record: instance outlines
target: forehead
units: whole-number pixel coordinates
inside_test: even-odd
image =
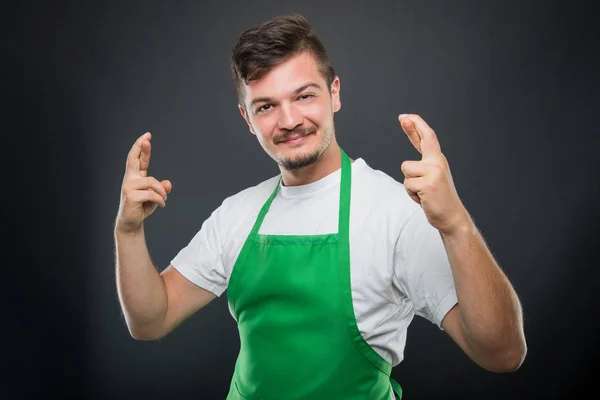
[[[305,83],[310,81],[315,82],[325,88],[325,81],[320,72],[316,61],[310,53],[304,52],[293,56],[273,68],[263,77],[259,80],[251,81],[246,85],[244,85],[246,102],[248,103],[257,97],[270,97],[275,98],[287,96],[300,86]]]

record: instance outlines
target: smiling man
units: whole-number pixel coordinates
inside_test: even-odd
[[[494,259],[455,190],[449,168],[434,131],[418,116],[401,114],[398,120],[408,139],[422,155],[421,160],[401,163],[405,179],[401,184],[383,172],[372,169],[363,158],[350,159],[335,140],[334,113],[340,110],[340,84],[321,42],[301,15],[293,15],[273,19],[243,33],[232,52],[232,69],[240,113],[266,153],[278,164],[281,173],[227,198],[202,225],[197,233],[159,275],[150,258],[144,237],[143,221],[160,205],[164,207],[172,184],[148,176],[151,133],[140,136],[128,155],[119,210],[115,226],[118,294],[131,335],[140,340],[156,340],[168,334],[179,324],[226,290],[231,313],[238,325],[241,346],[227,399],[313,399],[386,400],[401,397],[401,386],[390,378],[392,367],[402,362],[408,326],[416,314],[427,319],[446,332],[475,363],[494,373],[513,371],[522,364],[526,351],[520,302],[513,288]]]
[[[321,66],[313,54],[320,52],[300,47],[309,45],[302,42],[292,54],[274,55],[282,58],[275,67],[270,68],[266,77],[264,68],[249,72],[247,77],[238,76],[237,92],[240,112],[248,124],[250,131],[257,136],[259,142],[268,155],[280,165],[286,186],[295,186],[315,181],[340,168],[340,150],[334,134],[333,114],[341,108],[339,93],[340,82],[329,65]],[[234,55],[234,63],[243,63],[245,57],[253,57],[252,49],[246,50],[242,45]],[[236,65],[234,64],[234,76],[245,72],[235,72]]]

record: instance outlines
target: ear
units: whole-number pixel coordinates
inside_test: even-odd
[[[238,105],[238,106],[240,113],[246,122],[248,126],[251,133],[255,135],[257,134],[255,133],[251,123],[250,122],[249,118],[245,109],[242,105]]]
[[[336,76],[333,81],[330,89],[331,93],[332,103],[332,108],[334,113],[340,110],[341,109],[340,90],[340,80],[338,76]]]

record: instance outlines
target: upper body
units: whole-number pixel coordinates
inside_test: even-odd
[[[350,256],[352,299],[358,327],[363,337],[380,356],[393,365],[397,365],[403,358],[407,329],[415,314],[424,317],[441,328],[444,316],[457,303],[457,299],[450,265],[439,232],[429,224],[421,207],[409,197],[403,185],[384,173],[373,169],[360,157],[352,165],[352,184],[350,222]],[[217,296],[225,292],[234,264],[262,206],[278,182],[279,177],[274,177],[228,198],[213,212],[187,246],[182,249],[171,262],[175,269],[193,283]],[[260,234],[303,235],[334,233],[338,230],[339,183],[340,169],[310,184],[291,187],[281,186],[261,227]]]
[[[362,160],[355,161],[356,183],[352,190],[351,241],[352,292],[361,332],[383,357],[395,364],[401,360],[407,326],[413,314],[420,314],[442,328],[475,363],[490,371],[504,372],[516,370],[524,360],[526,348],[520,302],[508,279],[495,260],[456,191],[449,166],[433,129],[418,115],[402,114],[398,116],[402,129],[422,159],[402,162],[401,169],[405,178],[401,184],[372,169]],[[333,232],[336,205],[329,189],[320,191],[318,196],[304,198],[303,193],[328,181],[340,167],[340,149],[335,135],[334,114],[341,109],[340,84],[322,43],[301,15],[273,19],[243,33],[234,48],[231,63],[240,114],[264,151],[279,167],[288,198],[279,195],[262,228],[263,232],[284,233]],[[189,244],[159,276],[151,276],[152,293],[161,294],[152,307],[143,307],[150,297],[141,290],[127,305],[141,308],[137,318],[152,328],[144,336],[154,338],[163,336],[224,291],[237,253],[254,217],[275,181],[271,179],[226,200]],[[146,179],[150,155],[150,135],[139,138],[130,153],[124,186],[134,200],[128,203],[125,195],[118,226],[141,237],[140,224],[159,204],[164,206],[171,182]],[[135,287],[132,283],[122,291],[124,297]],[[296,214],[293,207],[302,207],[306,212]],[[138,278],[133,273],[130,283]]]

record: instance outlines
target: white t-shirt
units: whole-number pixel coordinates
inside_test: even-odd
[[[350,221],[350,253],[352,298],[358,328],[364,338],[377,353],[394,366],[402,362],[408,326],[416,313],[440,327],[445,314],[458,302],[451,268],[438,230],[430,225],[421,207],[409,197],[403,185],[381,171],[373,169],[360,157],[352,164],[352,175]],[[172,260],[171,264],[191,282],[219,296],[226,290],[232,269],[262,206],[271,194],[280,177],[276,176],[227,198],[212,214],[192,239]],[[313,183],[292,187],[281,186],[259,230],[259,234],[296,235],[337,233],[341,169]]]

